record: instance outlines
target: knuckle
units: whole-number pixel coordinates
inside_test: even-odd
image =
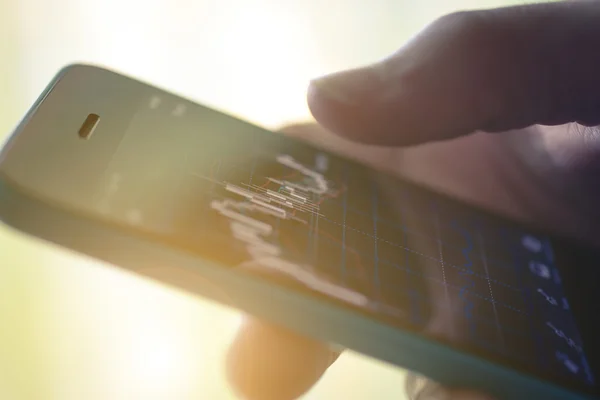
[[[471,114],[479,116],[484,124],[491,115],[507,106],[504,95],[513,81],[517,78],[512,75],[515,68],[513,64],[519,60],[519,45],[511,38],[515,35],[510,24],[505,23],[506,19],[496,10],[454,12],[444,16],[437,20],[432,26],[435,33],[432,38],[437,44],[438,58],[443,61],[446,74],[452,77],[452,90],[459,91],[463,104],[468,104]]]
[[[433,26],[442,31],[454,45],[476,56],[482,51],[486,51],[495,46],[503,42],[507,35],[508,31],[501,26],[491,12],[487,11],[460,11],[443,16],[436,21]]]

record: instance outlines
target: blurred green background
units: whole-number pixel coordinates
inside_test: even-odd
[[[367,0],[52,0],[0,0],[0,135],[5,138],[51,78],[65,64],[80,60],[108,66],[271,128],[310,117],[304,100],[307,81],[318,75],[376,60],[395,50],[431,20],[443,14],[461,9],[493,7],[521,2],[504,0]],[[238,312],[187,295],[80,256],[22,236],[1,227],[0,234],[0,399],[121,400],[236,399],[223,376],[224,354],[241,320]],[[403,399],[403,371],[348,351],[304,399]]]

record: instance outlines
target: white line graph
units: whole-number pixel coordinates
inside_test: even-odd
[[[309,220],[297,215],[322,216],[319,212],[319,201],[326,196],[333,196],[332,185],[323,175],[328,164],[327,159],[323,157],[316,157],[314,170],[302,165],[289,155],[280,155],[275,158],[279,163],[301,174],[301,178],[294,182],[284,179],[268,177],[268,181],[280,186],[277,191],[253,184],[245,184],[237,185],[226,182],[217,182],[229,193],[240,198],[239,200],[229,198],[211,201],[211,208],[229,219],[230,228],[234,238],[244,243],[251,259],[238,266],[245,269],[269,270],[287,276],[311,289],[359,307],[398,317],[405,313],[393,307],[376,303],[363,294],[351,289],[332,283],[318,273],[309,265],[299,264],[284,257],[281,247],[273,243],[271,239],[275,229],[273,225],[247,215],[251,212],[272,216],[282,220],[291,220],[307,225]],[[322,172],[314,171],[321,168]]]

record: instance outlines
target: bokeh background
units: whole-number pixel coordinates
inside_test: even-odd
[[[0,0],[0,136],[4,139],[53,76],[63,65],[76,61],[92,62],[114,68],[185,96],[228,111],[243,118],[271,128],[310,118],[305,102],[306,84],[314,76],[378,60],[396,49],[434,18],[451,11],[515,4],[520,1],[500,0],[79,0]],[[237,399],[224,377],[224,355],[241,320],[238,312],[131,275],[112,267],[17,234],[3,227],[0,231],[0,399],[87,400],[220,400]],[[347,351],[305,399],[404,399],[403,387],[404,371]]]

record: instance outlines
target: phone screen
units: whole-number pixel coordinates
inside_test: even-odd
[[[171,96],[147,92],[105,170],[101,186],[96,187],[94,207],[106,217],[161,236],[227,268],[240,269],[348,306],[404,330],[411,331],[535,376],[579,389],[595,385],[595,379],[586,359],[585,350],[561,282],[550,241],[465,206],[312,147],[250,125],[217,112]]]

